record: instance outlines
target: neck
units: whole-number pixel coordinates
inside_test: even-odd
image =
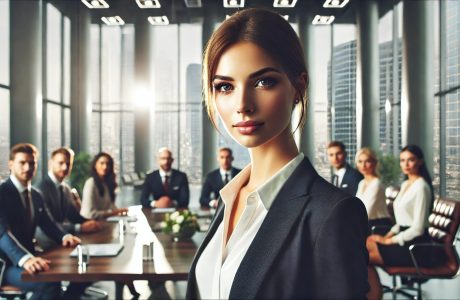
[[[254,190],[261,185],[271,177],[279,170],[299,154],[298,150],[291,132],[289,127],[277,137],[263,145],[250,149],[251,165],[251,174],[247,186],[250,190]]]
[[[421,177],[419,174],[408,174],[408,179],[411,183],[412,182]]]
[[[376,177],[375,175],[371,174],[366,174],[365,176],[364,174],[364,178],[366,182],[369,182],[375,179]]]

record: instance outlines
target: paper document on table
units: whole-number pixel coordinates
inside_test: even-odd
[[[172,213],[176,211],[177,210],[173,207],[169,208],[153,208],[152,211],[154,213]]]
[[[82,246],[86,247],[89,251],[89,255],[92,256],[100,256],[98,257],[105,256],[116,256],[120,253],[123,248],[123,244],[113,243],[109,243],[107,244],[86,244]],[[71,257],[76,257],[77,255],[77,248],[74,248],[74,249],[70,254]]]
[[[137,217],[135,216],[112,216],[108,218],[107,217],[106,221],[111,222],[117,222],[121,220],[129,222],[135,222],[137,221]]]

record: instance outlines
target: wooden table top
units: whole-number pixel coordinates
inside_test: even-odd
[[[115,257],[91,257],[85,272],[78,272],[77,258],[69,256],[73,248],[56,247],[46,251],[40,256],[51,260],[51,266],[50,270],[33,275],[23,272],[21,277],[25,281],[37,281],[44,282],[67,281],[78,282],[91,281],[110,280],[122,282],[136,280],[164,281],[169,280],[187,280],[187,275],[197,249],[204,237],[204,233],[198,232],[189,240],[185,241],[173,242],[171,236],[157,231],[164,214],[153,213],[151,209],[146,209],[138,206],[130,208],[129,214],[136,214],[137,222],[128,223],[122,239],[120,241],[118,223],[105,222],[101,231],[88,234],[79,234],[83,244],[98,243],[122,243],[125,248]],[[154,261],[142,261],[142,249],[144,244],[148,244],[150,241],[154,241]]]

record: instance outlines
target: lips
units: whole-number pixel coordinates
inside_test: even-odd
[[[246,135],[251,134],[265,124],[263,122],[255,121],[242,121],[233,125],[240,133]]]

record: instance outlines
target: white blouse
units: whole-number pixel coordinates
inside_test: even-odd
[[[385,200],[385,193],[380,181],[378,178],[375,178],[365,186],[366,184],[364,179],[360,181],[358,187],[356,197],[360,199],[364,204],[366,208],[369,220],[384,218],[389,218],[390,216],[388,212]]]
[[[91,177],[86,180],[83,190],[82,204],[80,213],[83,217],[91,219],[100,219],[104,217],[107,213],[117,208],[110,196],[108,188],[106,184],[103,184],[104,190],[103,196],[100,196],[99,191],[93,178]]]
[[[224,218],[198,260],[195,272],[196,277],[198,298],[205,299],[228,299],[235,275],[248,249],[257,233],[269,210],[276,196],[284,184],[304,158],[304,154],[300,153],[255,191],[250,194],[246,200],[246,206],[239,219],[227,243],[224,241],[227,235],[230,216],[235,199],[242,186],[248,181],[252,167],[249,165],[245,168],[226,185],[220,192],[221,197],[224,204]]]
[[[410,186],[407,180],[403,182],[400,192],[395,200],[393,205],[396,224],[392,227],[391,231],[396,234],[393,238],[393,240],[402,246],[406,242],[411,240],[419,236],[423,235],[424,231],[428,226],[429,209],[431,200],[431,191],[429,186],[421,176],[413,182]],[[400,226],[410,227],[404,231],[400,231]]]

